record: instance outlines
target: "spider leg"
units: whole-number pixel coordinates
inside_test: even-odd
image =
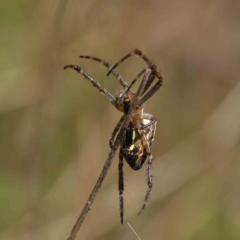
[[[147,172],[147,184],[148,186],[144,201],[144,202],[140,210],[137,215],[140,215],[145,208],[150,197],[151,192],[153,184],[152,169],[152,161],[153,159],[151,154],[150,154],[148,159]]]
[[[159,89],[162,85],[163,81],[163,79],[160,73],[157,69],[157,67],[152,60],[151,60],[142,53],[139,49],[136,49],[129,53],[117,62],[111,69],[108,73],[107,76],[121,63],[133,55],[137,55],[141,57],[147,64],[152,71],[148,78],[148,81],[147,81],[143,91],[144,94],[148,88],[149,88],[155,77],[158,78],[158,82],[153,86],[149,92],[144,95],[140,100],[139,104],[140,106],[155,94]]]
[[[144,95],[147,90],[150,86],[154,80],[155,79],[155,75],[153,72],[149,75],[148,80],[144,88],[142,96],[143,95]]]
[[[117,106],[117,104],[116,100],[105,88],[101,87],[101,85],[95,80],[90,76],[80,67],[76,65],[67,65],[63,67],[65,68],[63,69],[71,68],[73,69],[79,73],[86,79],[90,82],[91,82],[93,86],[97,88],[107,99],[110,103],[112,103],[116,108]]]
[[[162,82],[162,76],[157,83],[143,96],[141,98],[139,101],[139,106],[140,106],[144,103],[149,99],[159,90],[163,83]],[[160,74],[159,72],[159,76],[161,76]],[[146,88],[145,92],[147,90]]]
[[[144,68],[142,71],[141,70],[138,74],[133,80],[130,84],[129,87],[128,86],[125,90],[124,88],[124,94],[122,96],[123,99],[121,100],[123,101],[126,95],[129,91],[130,89],[139,78],[144,74],[142,81],[145,81],[144,89],[145,88],[148,78],[149,72],[152,70],[148,67]],[[141,93],[141,97],[142,95],[143,90]],[[120,104],[119,107],[121,107]]]
[[[108,69],[110,70],[112,67],[112,65],[108,62],[99,58],[89,56],[81,55],[80,58],[84,58],[100,62],[101,63]],[[120,83],[124,88],[128,87],[128,84],[127,83],[119,73],[115,70],[112,71],[112,72],[115,77],[117,78]]]
[[[152,169],[152,161],[153,159],[151,151],[151,145],[154,139],[156,128],[157,120],[153,115],[146,113],[142,115],[142,125],[137,128],[140,136],[145,155],[148,160],[147,171],[147,184],[148,186],[146,194],[144,200],[144,202],[138,214],[139,216],[145,208],[150,197],[151,192],[153,184]],[[146,120],[149,120],[149,123],[145,123]]]
[[[130,84],[128,88],[127,89],[126,93],[128,92],[133,85],[141,76],[142,75],[149,70],[151,70],[150,74],[148,77],[148,79],[144,88],[142,96],[145,93],[152,83],[155,77],[159,78],[158,82],[143,96],[141,98],[139,101],[139,106],[140,106],[155,94],[159,89],[162,85],[162,77],[160,73],[157,73],[157,76],[154,69],[151,68],[153,67],[146,67],[136,76]]]
[[[121,142],[119,154],[119,167],[118,165],[119,171],[119,187],[120,205],[120,212],[121,224],[123,224],[124,205],[123,198],[124,185],[123,178],[123,168],[122,170],[123,164],[123,155],[122,151],[123,147],[123,142],[125,138],[125,132],[127,131],[124,131]],[[145,74],[137,92],[135,98],[131,107],[126,117],[127,120],[131,113],[132,115],[133,113],[133,109],[137,107],[138,96],[140,96],[141,95],[147,80],[147,73],[145,73]],[[124,124],[126,120],[125,120],[121,129],[120,130],[120,134],[122,129],[123,130],[127,125],[128,124],[124,125]],[[130,117],[129,120],[128,125],[130,121]],[[114,142],[116,143],[116,142],[118,139]]]
[[[126,93],[127,93],[138,79],[145,73],[151,69],[147,66],[146,68],[145,68],[137,74],[137,75],[132,81],[126,91]]]
[[[124,114],[121,118],[116,126],[113,131],[111,137],[109,141],[110,148],[114,147],[113,146],[114,140],[117,133],[121,126],[124,119],[125,119],[126,115]]]
[[[145,154],[146,154],[148,159],[147,172],[147,184],[148,186],[146,194],[144,200],[144,202],[139,212],[138,213],[139,216],[145,208],[150,197],[151,192],[153,184],[152,169],[152,162],[153,158],[151,152],[151,142],[147,140],[145,135],[143,131],[138,131],[141,137],[141,140],[144,148]],[[153,134],[152,141],[154,136]],[[157,123],[152,123],[155,124]]]
[[[132,56],[133,55],[137,55],[141,57],[149,66],[155,66],[156,69],[156,67],[152,60],[151,60],[144,55],[140,50],[136,48],[137,49],[135,49],[131,52],[129,53],[117,62],[111,69],[108,73],[107,76],[112,72],[112,70],[116,68],[117,66],[128,58]]]
[[[122,149],[120,146],[119,157],[119,162],[118,166],[119,172],[119,179],[118,186],[119,192],[120,208],[120,214],[121,224],[123,224],[124,210],[124,201],[123,196],[124,186],[123,169],[123,158]]]

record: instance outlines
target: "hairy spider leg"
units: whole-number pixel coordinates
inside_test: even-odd
[[[97,61],[103,64],[106,68],[110,70],[112,67],[112,65],[108,62],[99,58],[93,57],[91,56],[81,55],[80,58],[83,58],[92,60]],[[124,88],[128,87],[128,84],[127,83],[119,73],[114,69],[112,72],[114,76],[115,76],[122,86]]]
[[[126,93],[127,93],[139,78],[145,73],[149,70],[151,69],[147,66],[147,67],[140,71],[137,75],[132,81],[127,89]]]
[[[162,81],[161,79],[161,84],[159,84],[159,80],[149,91],[143,96],[142,97],[139,101],[139,106],[141,106],[159,90],[162,85]],[[152,67],[146,67],[139,73],[131,83],[128,88],[126,92],[127,93],[134,84],[140,77],[140,76],[148,70],[150,69],[151,71]],[[155,73],[154,75],[152,71],[148,77],[148,80],[144,88],[142,96],[145,93],[150,86],[153,81],[155,77]]]
[[[125,61],[125,60],[133,55],[137,55],[141,57],[147,64],[149,66],[155,66],[155,68],[157,68],[155,64],[154,64],[152,60],[151,60],[143,54],[140,50],[136,48],[137,49],[135,49],[131,52],[127,54],[127,55],[122,58],[115,64],[114,65],[110,70],[107,75],[108,76],[112,71],[114,69],[121,63]]]
[[[162,85],[162,77],[160,73],[158,73],[158,78],[161,77],[155,85],[143,96],[141,98],[138,105],[141,106],[149,99],[159,90]],[[144,88],[143,93],[144,94],[150,86],[156,76],[154,73],[155,72],[151,72],[149,76],[148,75],[148,80]],[[126,92],[128,92],[133,85],[148,69],[153,69],[150,67],[146,67],[139,73],[131,83],[128,88]]]
[[[76,65],[67,65],[63,67],[65,68],[63,69],[71,68],[78,72],[79,73],[86,79],[91,82],[93,86],[97,88],[106,98],[111,104],[117,108],[117,104],[116,100],[105,88],[101,87],[101,86],[98,81],[95,80],[90,76],[80,67]]]
[[[145,208],[150,197],[150,196],[152,189],[153,184],[152,167],[152,161],[153,159],[151,154],[150,154],[148,159],[147,172],[147,184],[148,186],[144,201],[144,202],[140,210],[137,215],[140,215]]]
[[[142,143],[145,148],[148,155],[147,172],[146,177],[147,175],[147,186],[148,186],[143,205],[138,213],[139,216],[145,208],[150,197],[152,189],[153,183],[152,168],[152,164],[153,158],[151,152],[151,145],[154,139],[156,128],[157,121],[155,117],[154,116],[149,114],[145,114],[143,117],[143,119],[148,120],[150,120],[150,123],[145,125],[144,127],[148,125],[148,126],[152,125],[153,133],[152,133],[150,138],[148,140],[146,137],[143,131],[139,131],[139,133],[141,136]]]
[[[146,101],[150,99],[160,88],[163,84],[163,81],[162,76],[161,79],[159,79],[159,80],[147,93],[143,96],[142,97],[139,101],[139,106],[143,105]],[[159,77],[160,75],[161,77],[160,73],[159,72]]]
[[[129,53],[118,61],[111,69],[108,73],[107,76],[111,73],[112,70],[116,68],[119,64],[125,61],[125,60],[133,55],[137,55],[141,57],[147,64],[149,66],[153,66],[156,71],[157,69],[157,68],[153,61],[151,60],[143,54],[140,50],[136,48],[137,49],[135,49],[131,52]]]
[[[151,75],[150,73],[149,78],[145,86],[143,93],[143,95],[150,86],[155,78],[156,76],[159,80],[146,95],[141,98],[143,99],[140,99],[140,105],[141,105],[146,101],[152,96],[153,96],[156,91],[162,86],[162,77],[160,73],[160,72],[157,71],[157,68],[153,61],[151,60],[142,53],[139,49],[135,49],[124,57],[112,67],[113,68],[109,71],[108,76],[111,72],[111,71],[115,69],[120,63],[124,61],[128,58],[135,54],[136,55],[140,56],[148,65],[152,70]]]
[[[151,145],[154,139],[156,128],[157,120],[153,115],[146,113],[141,117],[144,123],[144,120],[149,120],[150,122],[146,124],[145,123],[141,128],[140,125],[137,129],[139,135],[140,135],[142,143],[143,148],[144,146],[144,151],[146,155],[146,158],[148,158],[147,172],[146,177],[147,175],[147,187],[148,185],[147,191],[145,195],[144,202],[138,214],[139,216],[145,208],[150,197],[150,196],[152,189],[153,184],[152,169],[152,164],[153,158],[151,152]],[[152,132],[149,138],[148,139],[144,132],[145,131],[139,131],[140,129],[142,130],[151,126],[152,125]]]
[[[136,49],[129,53],[117,62],[111,69],[108,73],[107,76],[121,63],[133,55],[137,55],[141,57],[148,65],[152,70],[151,73],[148,78],[149,78],[147,82],[148,82],[145,86],[143,93],[145,93],[148,88],[149,88],[155,77],[158,78],[158,82],[150,89],[148,93],[147,93],[140,99],[139,104],[140,106],[154,95],[159,89],[162,85],[163,83],[163,79],[160,73],[157,69],[157,67],[152,60],[151,60],[142,53],[139,49]]]
[[[147,84],[146,84],[144,89],[143,92],[142,96],[143,96],[154,80],[155,78],[155,74],[151,73],[148,78]]]
[[[121,146],[120,148],[119,153],[119,162],[118,166],[119,174],[119,178],[118,185],[119,193],[120,209],[120,214],[121,224],[123,224],[124,210],[124,196],[123,198],[124,185],[123,168],[123,155],[121,150]]]
[[[140,100],[138,105],[141,106],[149,99],[159,90],[162,85],[162,77],[160,82],[160,80],[143,96],[142,96]],[[150,86],[153,81],[155,77],[155,76],[152,71],[148,77],[148,80],[145,86],[143,93],[144,94]],[[134,83],[139,79],[141,75],[149,69],[151,69],[151,67],[146,67],[139,73],[131,83],[128,88],[126,92],[128,92]]]

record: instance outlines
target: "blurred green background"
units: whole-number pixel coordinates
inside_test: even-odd
[[[117,155],[77,239],[138,239],[127,224],[128,222],[142,239],[157,240],[240,240],[240,80],[239,68],[240,58],[240,1],[221,0],[217,1],[195,0],[173,1],[154,0],[146,1],[65,1],[10,1],[2,0],[0,8],[0,142],[0,239],[9,240],[47,239],[54,240],[67,238],[98,177],[109,151],[108,141],[112,131],[121,116],[83,77],[71,70],[62,71],[65,64],[78,64],[112,93],[116,95],[121,88],[114,76],[106,77],[107,70],[97,62],[78,58],[80,54],[99,57],[115,63],[123,56],[137,47],[156,62],[164,78],[164,86],[145,106],[145,111],[155,115],[158,119],[158,127],[153,148],[154,186],[149,204],[140,217],[136,215],[142,204],[146,188],[145,167],[138,171],[132,171],[126,162],[124,167],[125,181],[125,224],[120,226],[119,213]],[[141,59],[134,56],[117,69],[129,83],[145,65]]]

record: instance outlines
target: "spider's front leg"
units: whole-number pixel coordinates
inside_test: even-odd
[[[150,80],[147,83],[145,87],[144,92],[145,93],[152,83],[155,77],[158,79],[157,83],[143,96],[142,97],[139,102],[139,104],[140,106],[152,97],[160,88],[163,84],[163,79],[160,73],[161,72],[153,71],[152,71],[151,75],[150,75],[148,80]]]
[[[80,58],[90,59],[96,61],[97,61],[103,64],[106,68],[110,70],[112,67],[112,65],[108,62],[99,58],[89,56],[81,55]],[[113,71],[112,69],[112,74],[117,78],[120,83],[124,88],[128,87],[128,86],[126,82],[120,74],[114,69]]]
[[[71,68],[80,74],[87,80],[92,83],[92,85],[100,91],[106,98],[114,107],[117,107],[117,103],[115,98],[112,96],[110,92],[109,92],[99,84],[99,82],[94,79],[90,76],[80,67],[76,65],[67,65],[63,68],[66,69]]]

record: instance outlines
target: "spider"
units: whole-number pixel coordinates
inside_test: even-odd
[[[76,65],[66,65],[63,69],[71,68],[78,72],[103,94],[109,102],[123,114],[113,131],[109,143],[110,147],[112,149],[114,140],[126,116],[135,96],[136,92],[131,91],[131,88],[138,79],[144,74],[148,74],[146,83],[141,96],[133,113],[128,127],[124,129],[124,134],[120,144],[118,169],[119,175],[118,187],[120,200],[120,216],[121,224],[123,224],[124,207],[123,194],[124,189],[123,172],[123,157],[133,170],[139,170],[147,160],[147,191],[145,195],[144,202],[138,214],[139,216],[145,208],[150,197],[153,183],[152,174],[152,163],[153,159],[151,151],[152,143],[153,142],[156,130],[157,122],[156,118],[152,115],[144,112],[143,104],[155,94],[162,85],[163,79],[154,62],[144,55],[139,49],[135,49],[122,58],[114,65],[112,65],[106,61],[95,57],[87,56],[80,56],[80,58],[90,59],[102,63],[109,71],[107,77],[111,72],[117,79],[123,88],[117,96],[115,97],[104,88],[95,80],[90,76],[80,67]],[[140,56],[148,65],[140,72],[137,75],[129,85],[115,69],[119,64],[133,55]],[[150,86],[153,82],[156,77],[158,82],[147,92]]]

